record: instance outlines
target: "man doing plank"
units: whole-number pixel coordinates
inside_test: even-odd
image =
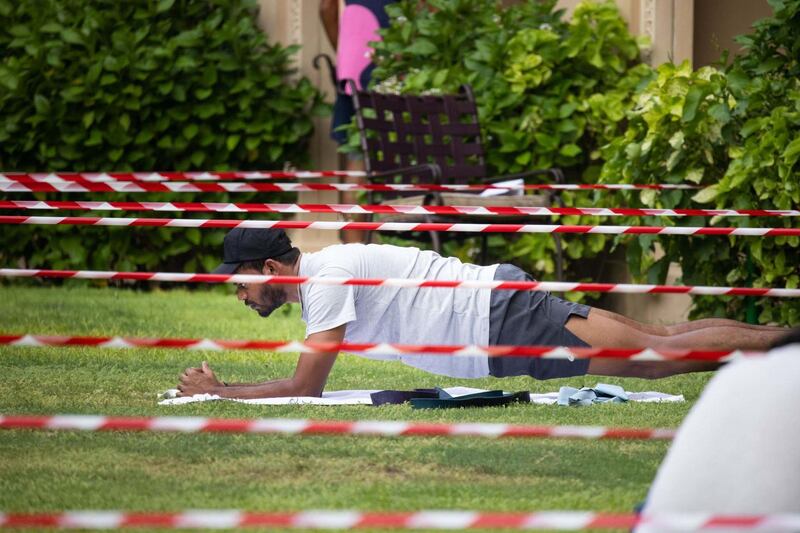
[[[707,319],[670,326],[646,325],[614,313],[560,299],[545,292],[308,284],[298,285],[238,284],[236,297],[265,318],[286,302],[300,303],[308,341],[323,343],[384,343],[423,344],[603,346],[625,348],[763,350],[788,330],[781,328],[749,325],[724,319]],[[224,261],[214,273],[293,276],[459,280],[532,280],[525,272],[509,264],[478,266],[411,247],[354,244],[334,245],[315,253],[300,253],[282,229],[231,229],[224,241]],[[591,374],[630,377],[658,378],[685,372],[712,370],[719,364],[699,361],[644,362],[619,359],[592,359],[566,360],[511,357],[359,354],[372,359],[396,360],[435,374],[464,378],[527,376],[543,379]],[[338,353],[301,353],[293,377],[250,384],[222,384],[205,362],[200,368],[189,368],[180,376],[180,395],[210,393],[233,398],[320,396]]]

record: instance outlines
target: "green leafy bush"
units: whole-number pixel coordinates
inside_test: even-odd
[[[0,1],[0,168],[4,171],[124,171],[281,168],[286,164],[305,164],[312,127],[311,113],[322,110],[321,97],[306,78],[293,79],[290,58],[295,49],[270,44],[255,23],[255,0],[174,0],[119,2],[115,0],[39,0],[35,2]],[[218,231],[151,229],[114,231],[85,228],[38,228],[5,228],[0,235],[0,258],[5,264],[23,257],[28,265],[58,267],[193,269],[215,265],[222,236]],[[157,199],[193,200],[193,195],[161,195]],[[203,201],[228,201],[228,195],[202,196]],[[249,197],[236,195],[241,202]]]
[[[599,148],[618,133],[636,87],[649,77],[651,70],[639,61],[639,43],[631,34],[613,2],[581,2],[568,21],[555,8],[555,0],[530,0],[504,7],[498,2],[482,0],[430,0],[422,10],[417,0],[403,0],[387,8],[393,20],[391,26],[382,32],[383,41],[374,45],[376,68],[373,75],[378,90],[411,93],[456,92],[461,84],[470,84],[475,92],[490,170],[496,175],[556,166],[566,169],[571,180],[594,180],[599,172]],[[494,257],[513,261],[535,271],[539,277],[550,278],[554,271],[552,236],[545,235],[524,235],[509,244],[507,239],[490,239]],[[605,237],[597,236],[564,239],[567,258],[594,256],[605,247]],[[470,245],[453,251],[468,255]],[[573,199],[566,195],[568,205]]]
[[[774,16],[756,23],[753,34],[740,38],[747,51],[722,70],[706,67],[693,71],[689,65],[661,65],[656,79],[639,95],[636,107],[629,115],[628,131],[608,145],[601,180],[610,182],[671,183],[686,181],[705,186],[694,195],[678,191],[659,194],[626,195],[629,202],[652,207],[693,207],[697,201],[721,208],[752,209],[796,209],[800,207],[800,179],[797,162],[800,157],[800,90],[798,58],[800,47],[796,37],[800,31],[800,1],[796,0],[772,1]],[[706,285],[739,284],[743,285],[796,288],[800,283],[800,240],[796,237],[761,238],[731,237],[721,244],[719,237],[691,238],[643,236],[627,241],[630,271],[653,282],[663,282],[670,261],[682,266],[684,283]],[[693,316],[723,316],[795,325],[800,319],[800,303],[775,299],[697,298],[692,312]],[[753,227],[793,226],[793,219],[728,217],[710,221],[716,224]],[[706,225],[709,219],[681,220],[655,223]],[[657,244],[663,255],[655,255]]]

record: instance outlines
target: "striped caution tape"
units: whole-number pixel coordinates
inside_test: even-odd
[[[300,419],[231,419],[196,417],[115,417],[99,415],[74,415],[26,416],[0,415],[0,429],[78,430],[83,431],[136,431],[192,433],[207,432],[277,434],[292,435],[340,435],[390,437],[477,437],[498,438],[502,437],[531,438],[626,439],[653,440],[668,440],[674,438],[675,430],[666,428],[615,428],[595,426],[541,426],[486,423],[423,423],[396,421],[320,421]]]
[[[32,181],[49,182],[82,181],[94,183],[125,181],[159,182],[170,181],[213,181],[240,180],[311,179],[346,177],[352,177],[363,178],[367,176],[366,172],[360,171],[332,170],[334,171],[206,171],[184,172],[180,171],[156,172],[67,172],[41,173],[0,173],[0,181]]]
[[[678,184],[673,185],[605,184],[525,184],[521,185],[473,184],[388,184],[366,183],[282,183],[278,182],[260,183],[236,182],[161,182],[133,181],[90,182],[85,180],[65,181],[41,181],[25,179],[0,181],[0,192],[65,192],[69,193],[108,192],[142,193],[151,192],[189,192],[193,193],[206,192],[298,192],[321,191],[345,191],[406,192],[435,191],[475,192],[489,190],[671,190],[694,189],[694,186]]]
[[[769,228],[658,226],[522,224],[431,223],[381,222],[357,222],[282,220],[277,221],[263,220],[197,219],[101,217],[0,216],[0,224],[11,225],[76,225],[130,227],[214,228],[269,228],[323,230],[353,230],[407,232],[523,233],[550,234],[647,234],[697,236],[740,236],[761,237],[800,236],[800,228]]]
[[[36,335],[31,334],[17,335],[0,333],[0,345],[36,347],[49,346],[82,346],[104,348],[169,348],[199,350],[255,350],[281,352],[305,352],[326,353],[339,351],[388,355],[413,354],[435,354],[444,356],[529,357],[553,359],[619,358],[641,361],[697,360],[726,362],[743,357],[763,356],[765,352],[732,350],[660,350],[648,348],[567,347],[559,346],[523,346],[501,345],[488,346],[466,345],[365,343],[332,343],[256,340],[227,340],[200,338],[151,338],[92,336]]]
[[[651,216],[678,217],[692,216],[703,217],[800,217],[800,210],[764,210],[625,208],[556,207],[470,206],[408,205],[389,205],[262,203],[167,202],[32,201],[16,200],[0,200],[0,209],[47,210],[126,211],[255,213],[314,213],[453,216],[458,215],[483,216]]]
[[[156,272],[136,272],[71,270],[19,269],[0,268],[0,276],[7,277],[64,278],[102,280],[117,280],[195,283],[226,283],[289,284],[296,285],[311,284],[396,287],[413,288],[482,289],[564,292],[587,292],[641,294],[684,294],[714,296],[729,296],[800,297],[800,289],[741,287],[599,283],[481,280],[439,280],[396,278],[368,278],[247,275],[243,274],[211,274]]]
[[[121,528],[152,528],[175,529],[198,528],[227,529],[250,527],[320,529],[429,529],[434,530],[483,529],[538,530],[630,529],[638,525],[645,525],[657,531],[705,531],[738,529],[783,532],[800,530],[800,513],[761,515],[744,514],[734,515],[707,513],[669,513],[644,515],[604,513],[588,511],[548,511],[525,513],[464,511],[460,510],[427,510],[412,512],[364,512],[353,510],[318,510],[295,512],[251,512],[236,510],[189,510],[175,513],[135,513],[119,511],[76,511],[34,514],[0,512],[0,526],[10,528],[112,529]]]

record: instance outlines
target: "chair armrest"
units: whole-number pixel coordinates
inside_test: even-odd
[[[491,183],[516,179],[522,179],[526,181],[527,178],[539,175],[547,174],[551,175],[556,183],[565,183],[564,172],[559,168],[549,168],[547,169],[539,169],[515,174],[511,174],[500,176],[493,176],[482,179],[483,182]]]
[[[404,167],[387,171],[370,173],[367,177],[370,182],[377,181],[385,181],[384,178],[390,178],[399,175],[416,175],[422,177],[428,176],[431,184],[438,184],[441,180],[441,170],[438,164],[431,164],[430,163],[409,167]]]

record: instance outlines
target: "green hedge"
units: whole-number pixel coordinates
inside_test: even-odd
[[[0,168],[4,171],[112,171],[263,169],[283,168],[285,164],[304,165],[308,160],[308,141],[313,130],[311,114],[325,110],[319,94],[306,78],[294,79],[289,59],[296,49],[270,44],[256,24],[255,0],[40,0],[28,2],[0,0]],[[30,266],[58,268],[169,268],[178,270],[208,268],[218,260],[221,231],[148,229],[115,231],[86,228],[5,228],[0,235],[0,260],[4,265],[22,259]],[[139,199],[225,201],[253,198],[245,195],[184,195],[137,195]]]
[[[551,166],[565,167],[572,181],[657,183],[690,181],[707,187],[695,196],[683,191],[566,195],[567,204],[687,207],[713,202],[719,207],[781,209],[800,208],[800,183],[797,162],[800,157],[800,40],[800,0],[770,0],[776,15],[757,24],[752,34],[739,39],[748,49],[727,67],[694,69],[686,65],[665,64],[655,70],[639,62],[638,46],[612,1],[581,1],[568,21],[554,7],[556,2],[531,0],[503,8],[500,3],[477,0],[430,0],[422,11],[415,0],[403,0],[388,9],[394,20],[375,48],[377,89],[413,93],[453,92],[464,82],[474,86],[491,169],[498,174]],[[685,283],[707,285],[736,284],[758,286],[797,287],[800,281],[800,238],[784,238],[689,238],[646,236],[610,240],[599,234],[565,239],[567,257],[572,260],[568,277],[602,278],[603,257],[611,245],[625,243],[629,267],[636,278],[653,283],[664,282],[670,262],[682,265]],[[696,298],[692,316],[719,316],[795,325],[800,319],[800,304],[779,299]],[[500,236],[489,238],[496,259],[515,261],[544,279],[552,276],[554,246],[551,236],[526,235],[512,241]],[[757,218],[730,218],[710,221],[718,225],[760,226],[796,224],[793,219]],[[650,218],[626,220],[615,218],[607,223],[704,225],[710,220]],[[473,243],[450,245],[448,251],[472,259],[478,250]],[[599,217],[561,217],[561,223],[600,224]]]
[[[650,190],[639,195],[623,195],[626,202],[651,207],[696,207],[696,201],[720,208],[753,209],[800,209],[800,63],[800,40],[800,0],[773,0],[774,16],[757,22],[752,33],[739,38],[746,51],[726,67],[693,69],[686,63],[680,66],[665,64],[658,69],[658,77],[639,95],[636,108],[628,115],[628,130],[606,148],[602,180],[612,182],[656,183],[689,181],[705,187],[694,195],[679,191],[657,194]],[[759,238],[752,237],[696,238],[642,236],[626,241],[631,272],[653,283],[663,282],[670,261],[681,264],[684,283],[703,285],[737,285],[797,288],[800,283],[800,237]],[[800,323],[800,303],[793,299],[696,298],[692,316],[721,316],[790,325]],[[710,219],[715,225],[757,227],[798,227],[795,218],[728,218]],[[657,224],[704,225],[709,219],[647,220]],[[657,257],[656,245],[665,253]]]
[[[640,43],[631,34],[613,1],[581,2],[568,20],[555,6],[555,0],[528,0],[504,7],[500,1],[474,0],[431,0],[425,3],[429,9],[420,9],[418,0],[403,0],[387,8],[393,24],[382,32],[383,41],[374,45],[376,66],[373,77],[378,90],[411,93],[455,92],[465,82],[474,88],[490,170],[497,175],[555,166],[566,169],[571,181],[595,181],[600,169],[600,147],[610,141],[623,127],[626,111],[633,105],[634,88],[647,82],[653,71],[639,61]],[[555,270],[553,238],[548,235],[524,235],[512,240],[498,236],[489,238],[493,259],[512,261],[534,272],[538,278],[551,279]],[[604,235],[564,236],[566,259],[592,258],[605,249],[607,240]],[[447,251],[467,259],[475,259],[477,248],[471,242],[462,246],[450,245]],[[571,195],[565,195],[568,206],[575,201]],[[586,218],[585,224],[598,221]],[[571,278],[580,275],[572,270]]]

